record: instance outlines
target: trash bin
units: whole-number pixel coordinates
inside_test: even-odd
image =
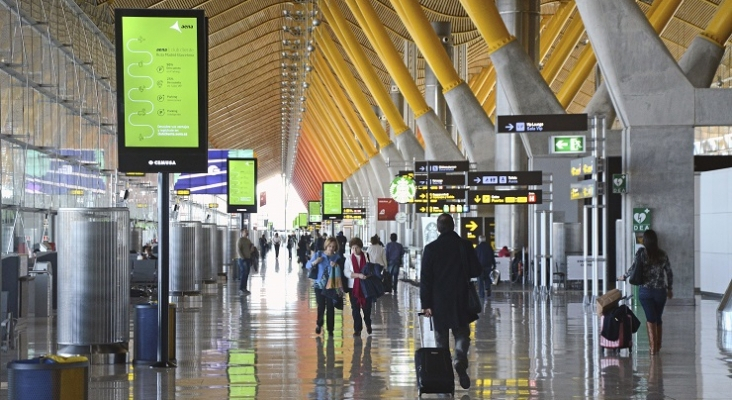
[[[157,362],[158,330],[158,306],[156,302],[155,304],[140,304],[135,306],[134,347],[134,364],[153,363]],[[176,341],[176,305],[169,302],[168,323],[168,361],[175,361],[176,357],[175,349]]]
[[[16,360],[8,363],[8,387],[10,400],[54,400],[75,399],[88,400],[89,365],[88,358],[79,356],[72,357],[45,356],[27,360]]]

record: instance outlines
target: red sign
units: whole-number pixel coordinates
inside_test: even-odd
[[[378,210],[378,214],[377,221],[390,221],[395,220],[396,215],[399,211],[399,203],[396,202],[396,200],[389,198],[378,198],[377,208]]]
[[[262,207],[266,205],[266,192],[261,192],[259,198],[259,206]]]

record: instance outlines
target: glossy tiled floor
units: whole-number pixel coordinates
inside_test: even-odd
[[[315,303],[307,277],[283,256],[278,263],[270,256],[265,267],[251,277],[251,296],[239,298],[235,284],[220,285],[217,294],[204,296],[202,308],[177,310],[177,368],[162,370],[126,365],[92,367],[89,399],[341,399],[416,398],[417,394],[412,354],[420,345],[420,331],[415,311],[418,307],[418,288],[402,282],[397,296],[384,295],[374,307],[374,333],[354,339],[350,313],[337,313],[334,337],[315,335]],[[697,306],[667,306],[662,354],[651,358],[644,327],[634,339],[637,345],[632,354],[602,355],[598,342],[598,318],[583,304],[581,294],[563,291],[548,297],[534,297],[531,292],[503,286],[497,287],[492,298],[486,300],[485,311],[473,327],[469,373],[473,383],[469,390],[456,389],[456,397],[479,399],[730,399],[732,395],[732,350],[729,338],[717,333],[715,315],[719,299],[697,299]],[[32,357],[54,350],[55,333],[47,319],[30,319],[21,336],[20,349],[3,353],[1,398],[7,398],[7,361],[15,357]]]

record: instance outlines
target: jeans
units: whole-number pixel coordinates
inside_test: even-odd
[[[453,358],[453,363],[456,370],[467,370],[468,366],[468,362],[467,355],[470,344],[470,328],[469,323],[456,329],[452,329],[453,336],[455,340],[455,346]],[[449,348],[449,333],[447,328],[443,330],[435,330],[434,333],[436,345],[439,348]]]
[[[251,267],[251,261],[247,259],[239,258],[237,260],[239,268],[239,275],[240,279],[239,290],[247,290],[248,279]]]
[[[355,297],[352,292],[349,294],[351,306],[353,321],[354,319],[354,332],[361,332],[363,328],[363,323],[365,322],[366,327],[371,327],[371,317],[372,301],[367,298],[366,303],[362,308],[358,303],[357,299]],[[361,310],[363,310],[363,318],[363,322],[362,322]]]
[[[490,277],[490,271],[484,270],[482,274],[478,277],[479,289],[479,294],[482,298],[487,292],[490,296],[492,285],[492,281]]]
[[[667,298],[667,293],[666,289],[652,289],[641,286],[639,290],[639,299],[645,313],[647,322],[662,324],[662,316]]]
[[[389,267],[389,273],[391,274],[392,280],[392,288],[385,288],[385,290],[387,290],[391,289],[395,292],[397,291],[397,287],[399,278],[400,266],[399,264],[390,264]]]
[[[314,288],[315,293],[316,297],[317,307],[317,320],[316,322],[318,326],[323,326],[323,317],[327,310],[326,319],[327,326],[326,328],[329,333],[333,332],[334,328],[334,324],[335,310],[334,306],[333,301],[327,298],[323,293],[323,289]]]
[[[274,245],[275,249],[275,257],[278,258],[279,256],[279,254],[280,244],[276,244]]]

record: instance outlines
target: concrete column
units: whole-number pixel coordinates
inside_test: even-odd
[[[442,91],[443,89],[429,63],[425,63],[425,98],[427,103],[434,111],[444,127],[448,118],[449,111]],[[451,22],[431,22],[432,27],[439,39],[448,56],[452,59],[452,55]]]
[[[694,219],[693,178],[693,156],[692,151],[695,119],[704,112],[704,101],[695,97],[694,89],[658,35],[633,0],[617,0],[610,2],[599,2],[592,0],[576,0],[578,9],[583,19],[616,110],[625,127],[623,151],[624,169],[628,174],[633,189],[623,200],[623,216],[626,232],[630,233],[633,207],[649,207],[654,211],[653,228],[658,233],[660,246],[668,253],[674,273],[674,302],[694,304],[694,251],[688,240],[693,237]],[[633,245],[629,239],[625,246]]]
[[[503,51],[508,52],[512,50],[509,46],[515,47],[514,51],[524,50],[532,63],[536,65],[539,48],[539,31],[540,9],[538,0],[523,1],[517,0],[498,0],[496,4],[503,20],[510,34],[516,37],[516,41],[504,47]],[[496,246],[501,247],[505,245],[511,247],[528,245],[528,215],[526,206],[496,206],[495,211],[495,224]],[[519,135],[511,134],[497,134],[495,152],[495,170],[502,171],[518,171],[527,169],[527,155]],[[508,115],[520,112],[512,108],[511,103],[506,95],[505,83],[508,77],[498,73],[496,83],[496,105],[497,115]],[[534,96],[533,91],[519,91],[516,96],[525,97]],[[523,67],[530,68],[527,64]],[[508,59],[517,59],[512,57]]]

